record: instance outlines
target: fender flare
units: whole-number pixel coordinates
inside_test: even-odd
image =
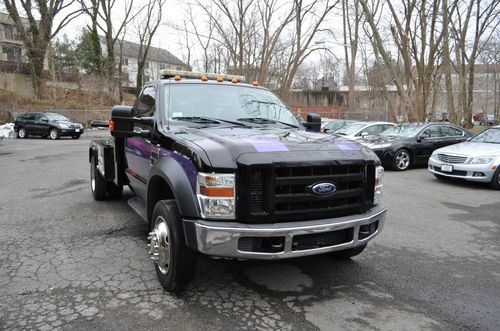
[[[154,185],[150,185],[154,177],[161,177],[166,182],[175,198],[181,217],[192,218],[199,218],[200,216],[197,199],[185,170],[174,158],[164,157],[157,160],[149,173],[147,188],[147,199],[146,203],[147,207],[148,220],[150,220],[154,206],[150,205],[149,201],[152,194]]]

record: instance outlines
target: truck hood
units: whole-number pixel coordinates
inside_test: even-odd
[[[436,153],[441,153],[445,154],[447,153],[468,156],[474,157],[485,156],[500,156],[500,144],[477,142],[466,141],[468,142],[460,143],[441,148],[436,151]]]
[[[203,149],[209,161],[211,167],[219,169],[234,169],[238,163],[255,165],[282,162],[318,162],[322,161],[329,162],[333,160],[351,160],[355,159],[370,160],[377,160],[377,156],[369,149],[355,142],[341,137],[320,133],[310,132],[299,129],[294,129],[271,127],[227,127],[220,126],[200,129],[194,128],[185,128],[175,134],[178,139],[186,139]]]

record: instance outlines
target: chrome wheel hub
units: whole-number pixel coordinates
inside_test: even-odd
[[[50,132],[50,136],[53,140],[54,139],[57,137],[57,132],[55,130],[51,130]]]
[[[169,236],[168,227],[163,217],[159,216],[156,220],[154,229],[149,234],[148,238],[149,244],[148,243],[150,257],[157,265],[159,269],[163,274],[167,274],[170,263],[171,258],[170,243]]]
[[[405,152],[400,152],[396,157],[396,164],[399,169],[405,169],[409,166],[409,162],[410,160],[409,155]]]
[[[18,135],[19,133],[19,137],[24,138],[25,136],[25,129],[20,129]]]

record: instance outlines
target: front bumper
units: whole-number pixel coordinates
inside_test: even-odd
[[[183,220],[190,223],[189,228],[194,228],[194,237],[198,251],[207,255],[219,257],[249,259],[282,259],[319,254],[347,249],[365,244],[379,234],[384,225],[386,210],[383,206],[375,206],[367,213],[335,218],[311,221],[265,224],[247,224],[232,222],[216,222],[201,220]],[[247,245],[242,248],[242,241],[259,240],[259,239],[281,241],[283,247],[279,251],[265,252],[258,249],[254,250]],[[310,248],[303,249],[303,246],[298,248],[298,242],[306,240]],[[368,236],[365,235],[367,227],[371,229]],[[364,233],[360,238],[360,227]],[[336,236],[335,243],[331,241]]]
[[[80,129],[76,128],[70,128],[66,129],[59,129],[60,135],[61,136],[74,136],[83,134],[84,130],[83,128]]]
[[[463,163],[457,164],[453,164],[453,172],[445,172],[441,171],[441,165],[447,164],[433,158],[430,158],[428,162],[428,170],[432,173],[448,177],[464,179],[468,181],[481,182],[488,183],[492,181],[493,176],[495,172],[492,168],[492,164],[467,164]],[[476,174],[482,174],[485,176],[479,176]]]

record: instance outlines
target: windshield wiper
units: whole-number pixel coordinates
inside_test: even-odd
[[[218,125],[223,124],[220,122],[223,122],[235,125],[246,127],[248,127],[246,124],[235,121],[232,121],[223,119],[207,117],[193,116],[189,117],[173,117],[174,120],[187,121],[199,124],[214,124]]]
[[[244,121],[256,124],[277,124],[277,123],[289,126],[289,127],[298,128],[298,126],[288,123],[280,121],[268,119],[269,118],[256,117],[254,118],[240,118],[236,120],[240,121]]]

